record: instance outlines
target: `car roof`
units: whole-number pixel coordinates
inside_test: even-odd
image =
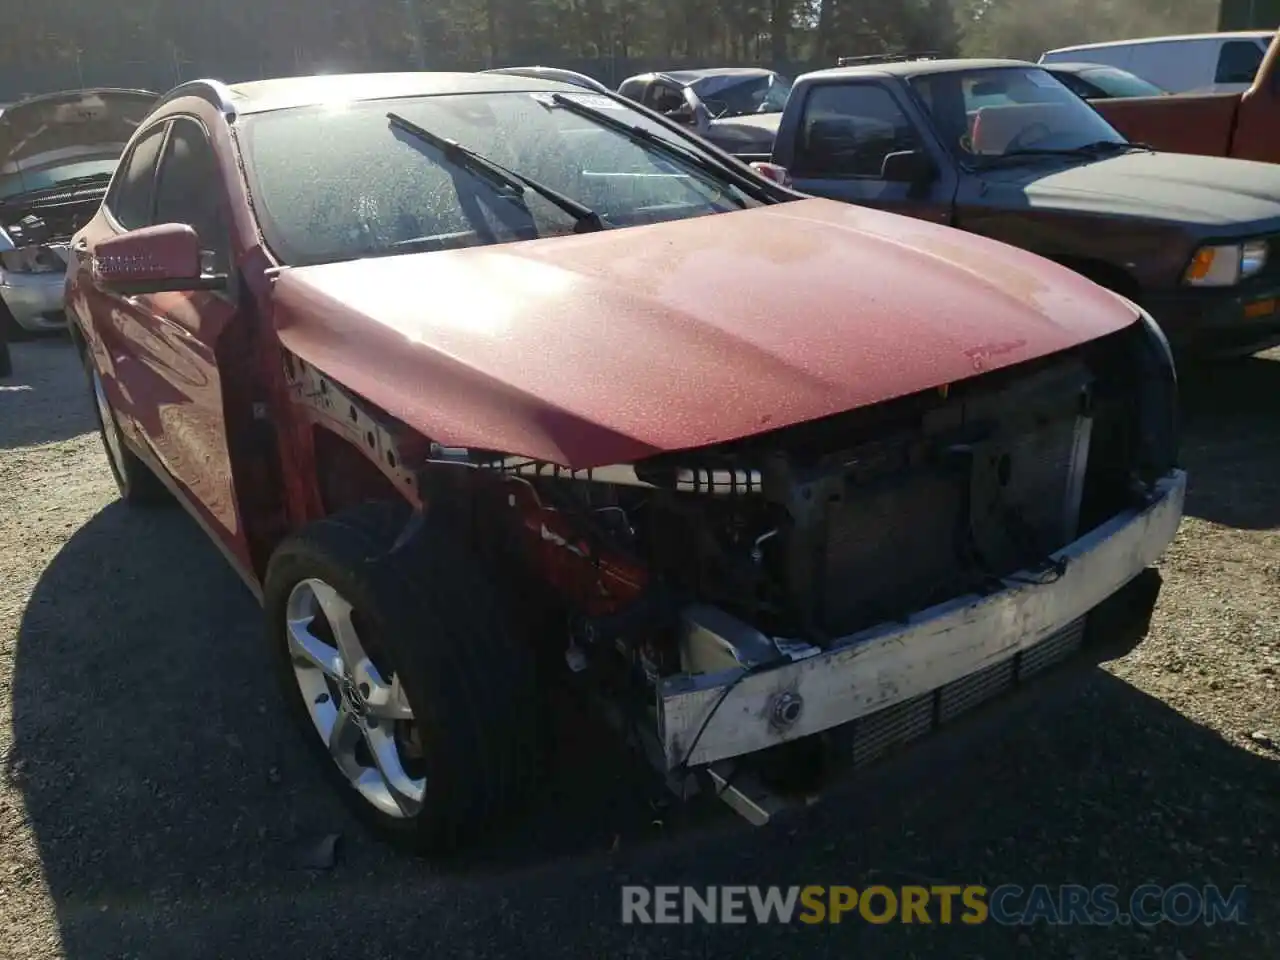
[[[957,59],[948,59],[896,61],[829,68],[805,74],[804,77],[866,76],[870,75],[903,77],[907,78],[925,75],[972,70],[1011,67],[1040,67],[1041,65],[1022,60],[1000,59]]]
[[[1074,51],[1154,43],[1217,39],[1264,39],[1272,37],[1277,33],[1275,29],[1269,30],[1248,30],[1160,36],[1101,42],[1061,47],[1046,51],[1046,55]]]
[[[228,87],[235,112],[240,115],[334,103],[438,95],[514,92],[581,92],[583,87],[566,82],[496,73],[458,73],[406,72],[399,73],[332,74],[259,80],[235,84]]]
[[[726,67],[722,68],[703,68],[666,71],[662,70],[633,75],[625,79],[619,87],[639,81],[647,81],[659,78],[667,79],[682,86],[688,86],[710,78],[740,78],[763,77],[776,74],[778,72],[767,68],[751,67]]]
[[[667,71],[661,71],[662,75],[682,83],[689,84],[710,77],[757,77],[771,75],[774,71],[765,68],[743,67],[726,67],[722,68],[705,68],[689,70]]]
[[[527,65],[523,66],[512,66],[487,69],[479,72],[486,74],[500,74],[561,81],[597,91],[608,91],[608,87],[594,78],[576,71],[560,68],[537,65]]]

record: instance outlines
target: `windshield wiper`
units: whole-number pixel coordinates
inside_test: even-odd
[[[447,160],[486,180],[491,184],[522,197],[527,186],[575,219],[575,233],[591,232],[606,229],[606,225],[594,210],[548,186],[522,174],[512,171],[492,160],[452,140],[439,135],[396,113],[390,112],[385,115],[392,125],[442,152]]]
[[[762,200],[767,196],[759,185],[731,168],[672,142],[644,128],[613,117],[604,112],[585,105],[562,93],[553,93],[550,98],[556,105],[620,134],[635,142],[653,147],[679,162],[720,179],[728,180],[750,195]]]
[[[1129,141],[1102,140],[1091,143],[1079,148],[1083,150],[1117,152],[1133,150],[1138,150],[1148,152],[1156,152],[1154,147],[1146,143]]]
[[[991,156],[983,157],[981,167],[995,166],[1006,160],[1018,161],[1027,159],[1043,157],[1096,157],[1104,153],[1138,150],[1153,151],[1153,148],[1145,144],[1125,141],[1101,140],[1069,148],[1022,148]]]

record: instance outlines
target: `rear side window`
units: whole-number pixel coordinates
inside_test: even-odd
[[[1079,96],[1086,99],[1099,96],[1101,92],[1075,74],[1067,72],[1053,74],[1063,85]]]
[[[184,223],[194,228],[202,242],[203,249],[210,252],[212,272],[225,272],[228,259],[227,233],[221,211],[222,188],[212,148],[202,127],[192,119],[181,118],[174,120],[156,186],[156,223]]]
[[[1223,43],[1219,54],[1214,82],[1220,84],[1251,84],[1262,62],[1264,51],[1254,40],[1234,40]]]
[[[161,124],[138,140],[127,157],[122,161],[119,173],[105,204],[112,217],[128,231],[151,225],[153,188],[158,161],[167,125]]]
[[[1084,71],[1078,80],[1095,88],[1096,92],[1088,95],[1122,98],[1162,96],[1165,92],[1162,88],[1130,73],[1114,68],[1100,67]]]
[[[1133,53],[1134,47],[1130,45],[1113,45],[1115,46],[1080,48],[1072,48],[1062,51],[1047,53],[1042,56],[1040,62],[1049,64],[1056,63],[1093,63],[1125,68]]]
[[[878,84],[821,85],[809,95],[805,108],[801,139],[794,164],[796,175],[811,177],[852,178],[881,178],[885,156],[891,153],[923,148],[918,133],[910,120],[887,89]]]

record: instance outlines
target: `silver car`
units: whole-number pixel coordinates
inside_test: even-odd
[[[0,297],[16,334],[64,328],[63,293],[67,246],[72,235],[96,213],[127,140],[159,97],[150,91],[98,88],[39,95],[6,106],[0,116]]]

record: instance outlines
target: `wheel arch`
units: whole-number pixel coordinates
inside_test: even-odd
[[[423,500],[418,469],[408,465],[424,459],[430,447],[429,441],[320,370],[292,355],[286,364],[286,379],[293,408],[299,425],[296,487],[303,503],[296,506],[295,524],[311,522],[371,500],[402,500],[419,507]]]

